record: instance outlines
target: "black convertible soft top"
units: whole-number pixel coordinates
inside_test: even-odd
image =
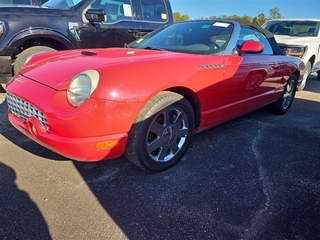
[[[241,26],[245,27],[249,27],[257,29],[257,30],[265,35],[269,41],[273,49],[275,54],[280,55],[285,55],[281,49],[280,48],[275,39],[273,34],[269,31],[256,24],[250,22],[245,20],[228,19],[230,20],[238,22]]]

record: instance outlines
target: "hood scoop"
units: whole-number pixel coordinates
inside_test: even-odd
[[[81,54],[85,56],[93,56],[97,55],[97,53],[89,51],[82,51]]]

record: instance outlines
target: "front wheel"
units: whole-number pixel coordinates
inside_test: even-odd
[[[291,106],[294,99],[297,87],[297,77],[296,75],[292,75],[288,80],[284,88],[284,90],[280,98],[270,106],[273,111],[278,114],[284,114],[288,111]]]
[[[31,59],[31,57],[37,54],[42,53],[56,51],[55,49],[49,47],[43,46],[36,46],[28,48],[19,54],[15,60],[14,64],[13,71],[14,74],[18,73],[23,66]]]
[[[165,170],[176,164],[186,152],[191,142],[194,133],[195,125],[195,117],[193,108],[189,101],[179,94],[172,92],[165,91],[161,92],[151,99],[141,111],[137,117],[129,133],[129,134],[125,156],[134,164],[140,168],[147,171],[155,171],[157,172]]]

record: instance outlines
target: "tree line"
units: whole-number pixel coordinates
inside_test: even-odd
[[[261,26],[263,24],[268,20],[272,19],[283,18],[282,13],[281,15],[280,10],[278,7],[274,7],[276,8],[270,9],[270,13],[269,17],[266,17],[265,14],[261,13],[257,16],[256,17],[246,16],[248,15],[241,16],[235,15],[229,16],[223,15],[219,16],[201,17],[194,20],[214,19],[237,19],[246,20],[250,22],[255,23]],[[183,15],[178,12],[174,12],[174,21],[176,22],[187,21],[192,19],[187,14],[183,14]]]

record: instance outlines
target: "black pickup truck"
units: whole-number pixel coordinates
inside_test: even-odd
[[[169,0],[49,0],[40,6],[14,5],[0,5],[0,83],[7,83],[18,70],[35,54],[44,52],[62,50],[86,48],[97,48],[122,47],[140,36],[165,25],[173,23],[173,15]]]
[[[0,6],[3,5],[13,4],[20,5],[34,5],[38,6],[43,4],[48,0],[0,0]]]

